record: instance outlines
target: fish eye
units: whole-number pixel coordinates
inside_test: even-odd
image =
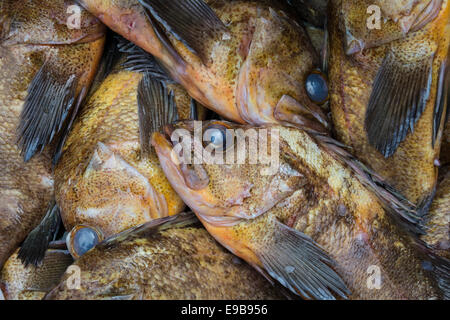
[[[205,146],[209,146],[214,150],[218,151],[222,151],[226,149],[229,145],[229,140],[233,140],[229,137],[228,138],[229,133],[227,131],[227,127],[221,124],[217,123],[213,123],[207,127],[204,132],[203,139]]]
[[[320,104],[324,103],[328,100],[329,92],[327,81],[325,76],[319,71],[314,71],[307,77],[306,82],[306,91],[310,99],[314,102]]]
[[[81,225],[73,228],[71,232],[68,235],[66,240],[67,242],[67,247],[75,260],[83,255],[98,244],[102,239],[101,233],[90,227]]]

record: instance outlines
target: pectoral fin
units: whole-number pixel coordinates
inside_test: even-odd
[[[202,60],[206,60],[206,55],[204,52],[205,42],[211,39],[220,39],[226,30],[225,26],[212,9],[202,0],[138,0],[142,5],[149,10],[151,14],[157,21],[163,25],[165,29],[177,39],[185,44],[190,50],[199,55]]]
[[[294,293],[308,299],[319,299],[334,300],[336,296],[346,299],[350,293],[341,277],[333,270],[334,262],[323,249],[322,249],[308,236],[279,222],[276,218],[273,218],[275,229],[273,235],[274,239],[269,243],[265,244],[264,248],[257,249],[256,254],[261,261],[265,270],[270,276],[278,281]]]
[[[46,215],[38,226],[27,236],[20,249],[18,255],[18,257],[26,267],[30,264],[36,266],[40,265],[43,260],[50,241],[54,240],[55,237],[58,232],[61,222],[60,211],[54,200],[49,205]]]
[[[125,240],[129,240],[133,238],[142,238],[164,230],[175,228],[183,228],[199,224],[200,222],[192,212],[188,212],[153,220],[138,226],[128,229],[105,240],[96,246],[97,248],[106,247],[113,247],[118,243]]]
[[[386,57],[375,79],[366,114],[365,122],[365,126],[370,143],[387,158],[393,155],[402,141],[404,141],[409,131],[413,132],[415,125],[420,118],[429,100],[432,80],[433,64],[434,54],[428,55],[421,60],[410,63],[406,63],[400,60],[394,52],[389,52]]]
[[[36,153],[40,153],[53,139],[55,135],[63,131],[65,121],[70,113],[79,106],[79,100],[76,94],[78,82],[76,74],[65,74],[54,70],[50,61],[44,63],[30,84],[27,97],[20,118],[20,122],[18,128],[18,144],[25,162],[29,161]]]
[[[177,119],[177,111],[173,93],[168,91],[168,90],[164,83],[156,79],[149,73],[145,73],[139,84],[137,96],[138,105],[139,125],[141,149],[141,153],[145,156],[148,155],[151,149],[150,140],[152,133],[159,131],[166,125],[171,123]]]

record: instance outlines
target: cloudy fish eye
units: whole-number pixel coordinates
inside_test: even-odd
[[[85,226],[77,226],[70,232],[68,236],[69,242],[68,244],[69,250],[72,254],[74,258],[78,258],[97,245],[101,240],[99,234],[93,229],[89,227]]]
[[[329,91],[327,81],[324,75],[317,71],[315,71],[307,77],[305,87],[306,85],[306,91],[309,97],[313,102],[321,104],[328,100]]]

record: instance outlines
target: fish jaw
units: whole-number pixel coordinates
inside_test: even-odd
[[[162,168],[168,180],[177,193],[183,200],[197,215],[216,216],[225,216],[224,210],[219,207],[217,202],[208,195],[205,190],[193,190],[187,186],[183,173],[180,166],[179,161],[176,155],[173,151],[173,145],[160,133],[157,132],[152,135],[152,144],[158,156]]]
[[[173,160],[173,148],[171,143],[160,133],[154,133],[152,137],[152,143],[157,153],[164,171],[168,179],[178,194],[185,202],[196,214],[207,230],[226,248],[258,269],[262,268],[261,262],[252,249],[248,247],[242,239],[234,234],[233,227],[238,226],[242,219],[238,219],[231,217],[226,217],[226,211],[218,206],[216,201],[204,192],[192,190],[186,185],[181,168]]]

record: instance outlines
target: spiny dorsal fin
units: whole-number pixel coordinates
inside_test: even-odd
[[[125,56],[125,60],[122,65],[126,70],[150,74],[153,78],[168,82],[174,82],[170,77],[161,64],[157,61],[155,57],[145,51],[141,48],[129,41],[117,35],[117,39],[118,43],[117,46],[119,51],[126,54]]]
[[[177,112],[176,105],[173,93],[169,91],[164,83],[158,80],[153,78],[151,74],[145,73],[139,84],[137,95],[139,122],[141,149],[142,156],[145,156],[149,154],[151,149],[150,141],[151,135],[154,132],[162,130],[164,126],[172,123],[177,120]]]
[[[157,219],[151,221],[135,227],[128,229],[105,240],[96,246],[96,248],[107,247],[111,247],[115,245],[120,242],[134,238],[145,237],[158,232],[169,229],[176,228],[183,228],[199,224],[199,221],[196,217],[192,212],[185,213],[179,213],[179,214],[163,218]]]
[[[348,165],[353,171],[358,179],[363,185],[376,194],[383,204],[387,211],[394,219],[398,223],[414,234],[424,234],[422,217],[418,212],[417,207],[409,201],[399,192],[387,183],[379,176],[356,158],[346,150],[346,146],[328,136],[319,135],[315,135],[316,140],[339,161]]]
[[[434,54],[427,55],[422,59],[413,63],[406,63],[401,61],[391,50],[386,56],[382,65],[375,79],[366,114],[365,122],[365,126],[370,144],[372,145],[387,158],[393,155],[402,141],[404,141],[409,131],[413,132],[415,125],[420,118],[425,108],[430,96],[432,79]]]
[[[142,5],[149,10],[152,16],[170,33],[178,40],[183,42],[188,48],[198,55],[204,62],[207,60],[204,50],[206,42],[212,39],[221,39],[226,31],[227,33],[227,28],[210,7],[202,0],[138,0]]]

